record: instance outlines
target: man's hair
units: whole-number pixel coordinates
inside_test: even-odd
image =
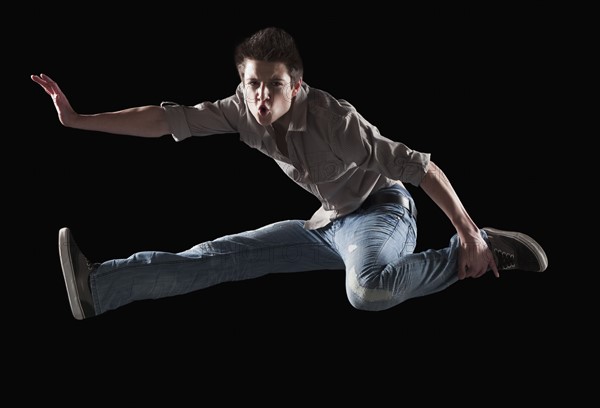
[[[245,68],[245,60],[250,59],[259,61],[283,63],[286,67],[292,80],[292,86],[303,77],[303,65],[302,60],[294,39],[291,35],[282,29],[275,27],[269,27],[260,30],[244,40],[236,47],[234,55],[236,66],[241,79],[243,80],[243,75]]]

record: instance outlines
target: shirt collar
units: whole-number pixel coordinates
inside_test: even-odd
[[[307,122],[308,102],[308,97],[309,87],[304,81],[295,97],[292,113],[292,118],[290,124],[288,128],[289,131],[306,131]]]

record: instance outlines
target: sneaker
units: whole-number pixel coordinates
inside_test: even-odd
[[[542,247],[532,238],[522,233],[509,231],[505,231],[492,228],[482,228],[488,235],[490,245],[498,270],[511,270],[515,269],[527,271],[542,272],[547,268],[548,264],[547,257]]]
[[[74,240],[70,230],[66,227],[59,230],[59,255],[69,301],[72,313],[75,319],[82,320],[95,315],[88,278],[91,271],[95,268],[80,251]]]

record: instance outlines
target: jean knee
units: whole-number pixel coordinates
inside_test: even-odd
[[[346,288],[348,300],[353,307],[359,310],[368,311],[378,311],[388,309],[406,300],[403,295],[384,283],[388,280],[384,279],[385,269],[379,268],[359,273],[351,267],[346,273]]]

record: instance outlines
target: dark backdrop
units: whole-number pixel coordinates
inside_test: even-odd
[[[212,354],[258,367],[262,358],[273,358],[286,368],[305,360],[326,366],[327,358],[315,359],[312,349],[325,350],[331,358],[369,360],[396,367],[408,354],[409,345],[428,344],[423,356],[439,358],[466,354],[476,346],[494,366],[505,360],[492,350],[526,353],[509,361],[528,369],[554,365],[539,348],[568,324],[562,304],[558,241],[553,229],[553,213],[545,197],[553,190],[557,155],[543,146],[558,125],[551,84],[556,71],[554,47],[559,29],[536,10],[462,10],[364,14],[361,10],[324,14],[300,9],[292,13],[274,10],[268,17],[242,8],[231,13],[187,13],[184,9],[154,10],[136,15],[113,10],[96,10],[70,16],[44,13],[25,17],[31,37],[18,60],[26,68],[7,81],[17,82],[21,99],[11,111],[18,115],[17,162],[6,181],[18,210],[8,221],[17,225],[10,237],[22,253],[13,271],[24,312],[19,310],[18,324],[33,333],[22,340],[34,344],[35,356],[61,358],[57,343],[93,361],[98,355],[87,351],[112,349],[146,363],[146,351],[164,363],[188,353],[199,359]],[[310,217],[319,202],[289,180],[269,158],[239,142],[237,134],[195,138],[177,144],[169,137],[146,139],[66,129],[59,124],[50,99],[28,76],[44,72],[57,81],[79,113],[96,113],[170,100],[189,105],[232,95],[239,80],[231,56],[238,41],[265,25],[280,25],[296,37],[305,65],[305,82],[349,101],[386,136],[428,153],[443,168],[477,225],[527,232],[547,250],[550,267],[542,274],[516,271],[460,282],[441,293],[410,301],[387,311],[371,313],[354,310],[346,299],[343,270],[267,276],[251,281],[228,283],[183,296],[138,302],[82,322],[71,316],[56,249],[58,229],[69,225],[84,253],[96,261],[128,256],[139,250],[181,251],[203,241],[285,219]],[[418,189],[410,187],[419,208],[418,250],[444,247],[454,231],[448,220]],[[468,360],[479,366],[478,357]]]

